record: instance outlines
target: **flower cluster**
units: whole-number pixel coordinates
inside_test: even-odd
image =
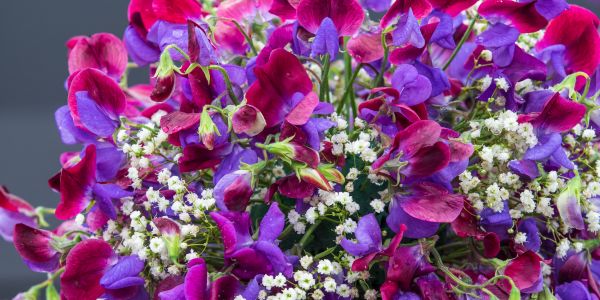
[[[559,0],[298,0],[235,0],[213,1],[179,0],[131,0],[128,12],[129,25],[122,38],[106,33],[75,37],[68,41],[67,104],[54,113],[63,143],[81,146],[81,151],[64,153],[60,158],[62,167],[47,183],[61,196],[56,208],[35,207],[0,187],[0,235],[13,244],[31,271],[47,273],[49,279],[18,295],[15,299],[37,299],[43,292],[48,299],[262,300],[267,299],[597,299],[600,295],[600,101],[600,19],[588,10]],[[149,83],[131,85],[127,75],[132,68],[148,72]],[[63,222],[53,230],[45,219],[51,214]]]

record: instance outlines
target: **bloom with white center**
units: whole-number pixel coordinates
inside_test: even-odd
[[[329,277],[327,277],[323,282],[323,288],[324,288],[326,292],[335,292],[337,287],[337,283],[336,282],[333,278]]]
[[[329,260],[325,259],[320,261],[319,262],[317,266],[317,271],[319,274],[328,275],[332,274],[333,272],[334,271],[332,262]]]
[[[152,252],[158,254],[162,252],[165,248],[164,242],[162,238],[156,237],[155,237],[150,240],[150,242],[149,247]]]
[[[370,205],[376,213],[381,213],[384,211],[385,207],[385,203],[379,199],[374,199],[374,200],[370,202]]]
[[[313,257],[311,256],[303,256],[300,260],[300,262],[301,266],[305,269],[307,269],[312,265],[313,261]]]

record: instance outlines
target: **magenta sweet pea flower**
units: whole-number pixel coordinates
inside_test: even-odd
[[[252,181],[252,173],[244,170],[238,170],[222,177],[215,186],[213,194],[215,198],[217,207],[222,211],[245,211],[253,192]]]
[[[58,268],[61,254],[52,245],[53,233],[48,231],[31,227],[25,224],[19,223],[14,226],[13,243],[17,251],[24,261],[32,271],[41,272],[52,272]]]
[[[21,223],[31,227],[36,227],[36,220],[34,214],[34,208],[26,201],[12,194],[10,194],[6,187],[0,185],[0,235],[6,242],[13,242],[13,234],[15,225]]]
[[[489,20],[503,22],[515,27],[522,33],[528,33],[537,31],[546,27],[548,21],[558,15],[567,8],[566,2],[561,0],[557,1],[547,0],[519,1],[487,0],[480,5],[478,12]]]
[[[89,69],[89,68],[77,72],[71,75],[69,79],[69,84],[68,103],[74,125],[79,128],[93,133],[101,137],[110,137],[119,124],[119,116],[125,111],[126,105],[125,95],[119,86],[113,79],[96,69]]]
[[[116,218],[116,209],[113,203],[113,199],[118,199],[132,195],[115,184],[109,183],[97,183],[98,164],[96,146],[94,145],[88,145],[81,156],[80,161],[74,164],[65,166],[58,174],[49,180],[49,186],[61,193],[61,199],[56,210],[56,218],[63,220],[67,220],[72,218],[85,209],[92,198],[96,200],[98,208],[109,218]]]
[[[68,52],[68,65],[70,74],[89,68],[93,68],[103,71],[109,76],[117,80],[120,79],[127,67],[127,51],[122,41],[114,35],[107,33],[99,33],[91,36],[92,37],[79,36],[72,38],[67,42]]]
[[[428,0],[433,7],[446,13],[453,17],[457,16],[459,14],[465,10],[469,8],[477,2],[477,0]]]
[[[427,182],[422,182],[411,187],[411,194],[406,196],[396,196],[390,206],[387,221],[388,226],[396,232],[401,232],[405,224],[406,226],[406,231],[404,235],[411,238],[421,238],[430,236],[436,232],[440,223],[448,223],[454,221],[460,214],[464,205],[464,200],[463,196],[450,193],[443,187],[433,183]]]
[[[245,134],[252,137],[262,132],[266,125],[265,119],[260,111],[255,107],[251,105],[244,105],[235,111],[232,117],[232,128],[236,134]]]
[[[295,125],[304,125],[309,119],[319,102],[318,96],[312,90],[312,83],[304,68],[297,58],[292,54],[282,49],[277,49],[272,51],[268,62],[264,65],[255,67],[254,72],[257,78],[247,91],[246,96],[249,105],[256,107],[262,114],[266,122],[266,128],[274,127],[284,121],[284,120]]]
[[[427,177],[444,168],[448,165],[450,157],[450,150],[448,145],[440,140],[440,136],[442,129],[440,125],[433,121],[423,120],[414,123],[398,133],[395,137],[392,146],[388,149],[373,163],[372,167],[374,171],[390,177],[396,180],[402,180],[401,175],[405,177]]]
[[[383,300],[402,299],[421,299],[410,291],[410,287],[415,278],[432,272],[436,269],[427,261],[426,251],[420,244],[413,246],[401,246],[396,249],[387,266],[386,279],[380,289]],[[409,296],[406,298],[402,297]]]
[[[356,243],[344,238],[339,244],[349,253],[354,256],[361,256],[352,263],[352,271],[364,271],[369,269],[369,263],[380,256],[392,256],[402,239],[406,227],[402,225],[397,233],[392,239],[387,248],[384,248],[382,244],[381,229],[374,214],[373,213],[364,216],[359,220],[355,234],[357,241]]]
[[[384,54],[384,50],[381,41],[381,35],[380,31],[374,31],[372,32],[368,32],[360,33],[352,37],[348,42],[346,47],[348,52],[357,62],[362,63],[371,63],[376,61],[382,58]]]
[[[584,8],[572,4],[567,10],[551,21],[546,30],[542,39],[536,45],[536,49],[540,50],[545,49],[554,45],[563,45],[565,48],[564,66],[567,74],[582,71],[591,76],[600,64],[600,36],[597,30],[600,22],[596,14]],[[580,87],[583,83],[582,81],[578,81]]]
[[[79,243],[69,251],[66,260],[65,267],[65,271],[60,277],[61,289],[60,293],[62,298],[68,300],[94,300],[105,294],[105,289],[100,282],[106,271],[109,267],[118,260],[110,244],[98,239],[88,239]]]
[[[536,253],[532,251],[528,251],[513,259],[509,262],[504,270],[504,275],[509,276],[520,290],[528,289],[534,286],[540,278],[542,267],[541,269],[542,258]]]
[[[311,33],[316,34],[325,19],[329,18],[335,26],[337,33],[341,36],[350,36],[356,33],[360,27],[365,16],[363,9],[356,0],[303,0],[298,4],[297,11],[297,18],[300,25]]]

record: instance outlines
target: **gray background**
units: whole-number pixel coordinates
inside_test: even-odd
[[[77,35],[88,35],[98,32],[111,32],[120,37],[126,25],[126,11],[128,0],[1,0],[0,9],[0,184],[4,184],[14,193],[36,205],[55,206],[59,197],[46,186],[47,179],[59,169],[58,157],[61,152],[74,149],[62,145],[54,125],[53,113],[60,106],[66,104],[66,94],[63,87],[67,74],[65,41],[71,37]],[[10,243],[0,242],[0,300],[9,299],[17,293],[45,279],[43,275],[30,272],[22,262]],[[596,1],[575,1],[594,8],[597,12],[600,4]]]

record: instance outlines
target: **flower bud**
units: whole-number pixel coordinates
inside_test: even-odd
[[[318,170],[327,180],[342,184],[345,182],[345,178],[343,174],[332,165],[319,165]]]
[[[166,217],[154,218],[153,221],[154,225],[158,228],[165,243],[169,256],[173,262],[177,262],[180,252],[180,227],[177,223],[170,219]]]
[[[239,170],[237,171],[223,176],[216,185],[213,193],[216,201],[216,205],[223,211],[245,211],[247,205],[253,192],[252,181],[252,172],[245,170]]]
[[[210,114],[208,113],[208,109],[205,107],[202,112],[200,119],[199,130],[198,128],[198,133],[202,142],[207,149],[212,150],[214,146],[216,135],[220,136],[220,132],[219,132],[218,128],[212,119]]]
[[[251,105],[243,105],[236,110],[233,114],[232,119],[232,126],[235,133],[238,134],[244,133],[251,137],[256,135],[263,131],[266,125],[266,122],[261,112],[255,107]]]
[[[329,191],[333,191],[332,187],[329,183],[326,177],[317,170],[312,168],[303,168],[298,171],[298,176],[300,176],[301,180],[309,183],[313,185],[322,190]]]
[[[169,52],[171,48],[167,47],[162,53],[154,76],[156,79],[156,83],[151,93],[150,98],[154,101],[160,102],[164,101],[169,98],[172,94],[175,88],[175,78],[176,78],[174,70],[177,69],[173,61]]]
[[[257,144],[257,147],[264,149],[269,152],[278,156],[287,163],[291,164],[293,160],[307,164],[308,167],[312,168],[316,168],[320,161],[318,152],[308,147],[293,142],[289,143],[291,139],[287,139],[282,141],[273,143],[266,145],[261,144]]]

